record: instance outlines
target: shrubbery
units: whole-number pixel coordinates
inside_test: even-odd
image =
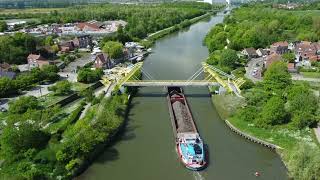
[[[49,66],[44,66],[43,69],[35,68],[33,69],[29,72],[23,73],[17,76],[16,79],[11,80],[7,78],[0,78],[0,97],[6,97],[10,95],[17,94],[19,91],[24,90],[31,88],[34,84],[36,84],[44,82],[53,82],[57,81],[60,77],[57,73],[58,71],[57,67],[52,65],[47,65]]]
[[[103,71],[101,69],[93,70],[89,69],[91,68],[82,68],[84,69],[80,69],[78,73],[78,77],[77,78],[79,82],[88,83],[93,83],[101,79],[102,75],[103,75]]]

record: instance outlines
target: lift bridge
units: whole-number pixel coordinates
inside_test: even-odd
[[[145,87],[168,87],[177,86],[181,87],[190,86],[221,86],[229,92],[233,92],[239,97],[241,93],[240,87],[244,84],[245,80],[242,78],[237,78],[233,75],[228,74],[219,69],[204,62],[203,62],[201,67],[189,78],[186,80],[157,80],[149,73],[142,67],[143,63],[142,62],[136,63],[130,71],[123,78],[118,81],[118,86]],[[197,80],[201,74],[205,73],[204,74],[204,80]],[[141,80],[137,76],[141,74],[144,74],[145,79]]]

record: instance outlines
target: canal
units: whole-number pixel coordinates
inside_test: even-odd
[[[287,179],[286,171],[278,155],[265,147],[247,141],[234,133],[228,129],[217,113],[211,101],[209,94],[208,89],[204,87],[194,88],[185,88],[185,90],[192,112],[200,133],[209,150],[209,165],[204,171],[198,172],[189,171],[180,164],[174,146],[174,141],[167,104],[165,96],[166,91],[162,88],[151,88],[140,88],[138,96],[133,99],[128,121],[125,131],[114,145],[106,149],[95,161],[78,179],[89,180],[102,180],[106,179],[115,180],[125,180],[129,179],[138,180],[184,180],[203,179],[230,180],[239,179],[248,180],[258,178],[253,175],[257,170],[262,174],[258,179],[274,180],[282,180]],[[219,14],[209,19],[201,21],[184,30],[170,35],[158,41],[153,48],[154,53],[146,59],[143,67],[153,78],[161,80],[172,79],[188,79],[194,72],[200,68],[201,64],[208,56],[208,51],[202,42],[206,34],[212,26],[223,21],[224,14]]]

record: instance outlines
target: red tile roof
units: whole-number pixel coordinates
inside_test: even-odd
[[[268,56],[267,55],[266,62],[266,67],[267,67],[273,63],[274,62],[282,60],[281,59],[281,55],[277,54],[278,53],[274,53],[272,54]]]
[[[289,45],[287,41],[282,41],[280,42],[276,42],[271,45],[273,46],[288,46]]]

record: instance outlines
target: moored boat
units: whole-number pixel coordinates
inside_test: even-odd
[[[181,88],[179,87],[168,87],[168,102],[172,125],[176,140],[176,146],[178,155],[181,161],[188,169],[195,170],[199,170],[203,169],[206,165],[204,146],[203,142],[199,134],[194,121],[192,115],[185,97]]]

